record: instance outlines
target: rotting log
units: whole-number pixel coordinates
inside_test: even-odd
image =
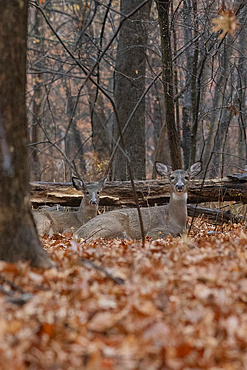
[[[228,210],[229,211],[224,211],[221,209],[214,209],[197,206],[192,204],[187,204],[188,215],[192,217],[197,217],[199,216],[211,223],[216,224],[221,224],[226,223],[230,221],[234,223],[244,222],[245,218],[241,216],[237,216],[233,214]]]
[[[222,201],[231,201],[247,203],[247,182],[233,180],[228,177],[223,179],[215,179],[205,180],[202,187],[202,180],[192,180],[188,194],[188,203],[196,203]],[[31,200],[34,207],[45,205],[50,206],[58,204],[65,206],[77,207],[80,203],[82,194],[73,188],[72,183],[35,182],[30,183],[31,191]],[[148,180],[146,181],[137,181],[135,182],[138,199],[141,206],[151,206],[164,204],[169,201],[170,189],[168,182],[164,180]],[[131,185],[129,181],[120,182],[120,181],[106,182],[106,187],[102,190],[100,202],[100,206],[121,207],[121,206],[130,207],[135,206]]]

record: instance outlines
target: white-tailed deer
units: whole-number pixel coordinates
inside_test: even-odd
[[[33,210],[33,214],[38,232],[38,234],[42,236],[45,234],[51,236],[55,233],[59,233],[68,232],[72,233],[76,230],[82,225],[86,223],[97,215],[99,201],[100,197],[100,193],[104,186],[105,185],[106,177],[97,182],[90,183],[86,184],[83,181],[76,177],[72,177],[72,182],[75,188],[83,193],[84,195],[78,210],[76,211],[70,211],[48,210],[45,209],[41,210]]]
[[[141,208],[141,212],[145,235],[154,239],[161,238],[167,235],[177,236],[185,231],[187,223],[187,191],[190,179],[196,176],[201,170],[201,162],[197,162],[191,166],[189,170],[178,170],[172,171],[171,167],[165,165],[159,162],[155,162],[156,171],[163,176],[167,176],[171,187],[170,201],[168,205],[153,207]],[[128,208],[107,212],[97,216],[86,224],[80,227],[75,233],[77,236],[88,240],[100,238],[116,238],[114,237],[133,239],[142,239],[138,214],[136,208]]]

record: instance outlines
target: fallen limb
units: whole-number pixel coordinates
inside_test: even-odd
[[[205,219],[206,219],[210,222],[216,224],[221,224],[226,223],[230,221],[235,223],[244,222],[245,218],[240,216],[236,216],[234,215],[229,211],[224,211],[220,209],[212,209],[198,206],[190,204],[188,204],[187,207],[188,211],[188,215],[192,217],[196,217],[200,216]]]
[[[242,181],[233,180],[228,178],[222,179],[214,179],[206,180],[202,189],[202,182],[199,180],[192,181],[188,193],[188,203],[195,203],[221,201],[235,201],[247,203],[247,183]],[[31,182],[31,200],[34,207],[44,205],[48,205],[52,206],[58,204],[73,207],[79,206],[81,200],[82,194],[74,189],[71,183]],[[135,181],[138,200],[141,206],[148,206],[161,205],[169,202],[170,190],[167,182],[163,180],[148,180],[146,181]],[[107,182],[101,194],[100,206],[120,207],[124,206],[129,207],[135,206],[131,185],[129,181],[119,182],[121,181]]]

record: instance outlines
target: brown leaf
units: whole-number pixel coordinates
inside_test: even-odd
[[[19,274],[18,273],[18,269],[15,264],[10,263],[2,261],[0,261],[0,272],[2,273],[6,272],[4,273],[11,273],[15,275]]]
[[[225,35],[229,32],[233,36],[235,32],[238,27],[238,20],[236,19],[234,11],[230,9],[231,10],[222,10],[217,18],[215,18],[211,21],[216,25],[213,28],[213,32],[218,32],[216,31],[222,30],[222,32],[219,36],[219,39],[223,39]]]

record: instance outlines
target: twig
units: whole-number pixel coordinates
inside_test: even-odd
[[[7,301],[13,304],[21,306],[27,303],[28,301],[34,297],[34,295],[29,293],[27,293],[23,294],[24,295],[18,297],[8,298]]]
[[[15,291],[5,289],[3,285],[0,285],[0,292],[1,292],[9,297],[7,300],[9,302],[13,304],[20,305],[20,306],[25,304],[26,303],[31,299],[32,299],[34,295],[30,293],[25,293],[22,288],[17,286],[12,282],[7,279],[1,275],[0,274],[0,278],[3,282],[3,283],[8,285]],[[20,295],[15,297],[15,292],[19,292],[21,294]]]
[[[102,266],[100,266],[96,265],[93,261],[83,258],[80,258],[79,261],[85,266],[89,265],[91,267],[103,273],[117,284],[119,285],[123,285],[124,284],[124,280],[122,278],[116,277],[110,273],[107,269]]]
[[[16,285],[12,282],[10,281],[0,274],[0,278],[4,283],[8,285],[15,291],[17,291],[22,294],[25,294],[24,290],[20,287]]]

